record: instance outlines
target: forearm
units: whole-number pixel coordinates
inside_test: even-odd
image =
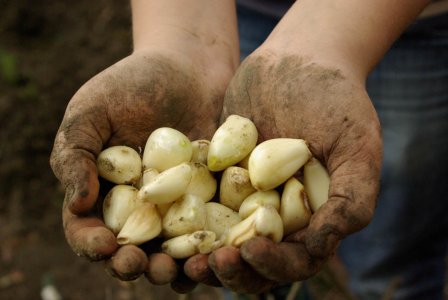
[[[360,79],[364,80],[368,74],[379,61],[392,44],[405,29],[417,16],[430,1],[426,0],[366,0],[362,1],[356,0],[300,0],[294,4],[269,37],[265,44],[267,48],[273,47],[292,54],[298,54],[321,62],[343,67]]]
[[[222,60],[236,68],[239,62],[239,50],[235,4],[233,0],[196,0],[192,1],[184,0],[132,0],[134,49],[137,51],[156,46],[168,49],[180,49],[192,55],[205,52],[210,55],[210,59]]]

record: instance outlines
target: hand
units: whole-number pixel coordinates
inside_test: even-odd
[[[331,176],[329,199],[312,217],[308,227],[285,238],[283,242],[276,244],[265,238],[257,237],[242,245],[241,249],[226,247],[218,249],[205,260],[209,266],[200,267],[186,261],[186,272],[199,281],[211,269],[224,286],[236,291],[254,293],[262,292],[276,284],[304,280],[317,273],[327,259],[333,255],[340,240],[349,234],[359,230],[368,224],[373,214],[379,185],[380,166],[382,157],[382,144],[379,121],[362,82],[347,71],[296,56],[266,49],[259,49],[245,60],[230,83],[224,102],[224,117],[233,114],[243,115],[253,120],[258,129],[261,141],[280,137],[301,138],[307,141],[314,156],[325,164]]]
[[[57,177],[64,185],[66,192],[63,208],[63,224],[67,241],[77,255],[86,257],[92,260],[102,260],[115,256],[108,262],[114,274],[122,279],[133,279],[148,269],[147,255],[139,248],[134,246],[125,246],[119,249],[114,236],[97,215],[96,207],[99,190],[98,172],[96,166],[96,157],[102,149],[115,145],[127,145],[137,150],[144,147],[148,136],[154,129],[164,126],[176,128],[193,139],[211,137],[216,128],[221,111],[223,95],[230,76],[223,71],[220,76],[209,76],[208,71],[210,66],[201,65],[200,58],[194,61],[182,54],[167,50],[149,50],[134,53],[99,74],[86,83],[71,99],[56,137],[51,159],[51,165]],[[150,278],[153,282],[161,284],[173,281],[176,274],[176,267],[173,260],[165,255],[153,255],[150,259],[149,266],[156,266],[162,264],[167,267],[155,278]]]

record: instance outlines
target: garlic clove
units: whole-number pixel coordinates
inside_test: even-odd
[[[283,183],[291,177],[312,157],[305,141],[301,139],[282,138],[278,138],[265,141],[255,147],[249,158],[249,173],[252,184],[256,189],[264,191],[273,189]]]
[[[265,206],[261,206],[256,209],[254,213],[239,223],[230,228],[230,229],[224,240],[224,244],[230,246],[239,247],[246,241],[256,236],[264,236],[277,243],[280,242],[283,236],[283,226],[281,218],[279,214],[275,208],[269,205]]]
[[[203,140],[196,140],[191,143],[192,147],[192,153],[191,162],[200,163],[206,165],[207,165],[207,159],[210,143],[210,141],[202,139]]]
[[[203,253],[206,254],[211,252],[220,246],[219,241],[216,241],[216,236],[214,232],[208,231],[196,231],[196,232],[175,237],[168,240],[163,243],[161,247],[163,252],[169,255],[175,259],[181,259],[189,257],[199,253]]]
[[[143,163],[144,169],[151,168],[155,168],[157,171],[162,172],[179,164],[190,161],[192,154],[192,146],[190,140],[184,134],[177,130],[172,128],[163,127],[157,129],[151,133],[146,143],[143,155]]]
[[[256,217],[255,223],[256,225],[257,235],[268,237],[268,238],[277,243],[279,243],[282,239],[284,234],[282,220],[278,212],[274,207],[270,206],[261,206],[258,210]]]
[[[161,218],[154,204],[150,203],[145,203],[131,214],[126,221],[123,227],[119,233],[117,237],[117,243],[121,245],[132,244],[139,245],[156,237],[159,235],[162,229],[162,225]]]
[[[132,186],[124,185],[116,185],[109,191],[104,200],[103,205],[103,219],[107,227],[116,235],[122,228],[130,214],[137,208],[142,205],[142,202],[137,200],[137,196],[138,190]]]
[[[199,163],[190,163],[191,169],[192,170],[191,181],[186,189],[185,194],[192,194],[197,196],[201,198],[205,202],[210,201],[214,197],[217,188],[217,184],[216,180],[212,174],[209,170],[206,165]]]
[[[263,206],[270,205],[279,211],[280,207],[280,197],[279,193],[275,190],[269,190],[267,191],[258,191],[248,196],[242,203],[239,209],[239,214],[242,219],[246,218],[254,212],[258,207]]]
[[[139,154],[132,148],[125,146],[113,146],[108,148],[107,148],[100,152],[97,158],[97,165],[99,176],[116,184],[130,184],[138,182],[141,176],[142,166],[142,162]]]
[[[235,166],[232,166],[225,169],[222,175],[220,183],[220,203],[236,211],[238,211],[243,200],[251,194],[257,191],[252,185],[249,176],[249,171],[243,168]]]
[[[307,204],[306,199],[304,187],[302,183],[298,180],[293,177],[286,182],[281,196],[280,213],[283,222],[285,235],[290,234],[299,230],[307,226],[309,223],[311,217],[311,213],[310,209]]]
[[[223,241],[220,240],[216,238],[216,234],[214,232],[206,231],[199,231],[192,234],[194,239],[197,239],[201,241],[201,242],[197,244],[197,247],[199,251],[199,253],[204,254],[208,254],[217,249],[223,245]]]
[[[208,154],[207,163],[210,170],[214,172],[224,170],[224,169],[237,163],[250,153],[255,146],[258,138],[258,132],[253,122],[246,118],[235,115],[230,115],[222,125],[216,131],[210,143]]]
[[[143,178],[143,185],[147,184],[154,180],[159,174],[159,173],[156,169],[152,168],[148,168],[143,171],[142,180]]]
[[[142,175],[140,179],[136,185],[135,186],[139,189],[145,185],[149,183],[154,179],[156,178],[159,173],[156,169],[152,168],[149,168],[144,170]]]
[[[248,154],[248,155],[239,162],[238,162],[237,166],[245,169],[248,170],[249,160],[250,155],[251,153]]]
[[[184,163],[166,170],[161,173],[141,188],[138,194],[138,198],[144,201],[148,201],[155,204],[164,204],[173,202],[184,194],[191,180],[192,174],[192,169],[189,163]]]
[[[204,201],[197,196],[189,194],[185,194],[182,198],[173,203],[166,213],[163,219],[163,236],[170,238],[204,229],[206,222],[206,210]]]
[[[214,202],[209,202],[205,204],[206,210],[206,224],[205,229],[214,232],[219,240],[230,228],[238,223],[242,220],[238,213],[231,209],[221,204]]]
[[[329,196],[330,181],[330,177],[325,167],[316,159],[312,158],[309,162],[305,164],[304,169],[304,184],[306,193],[308,197],[308,201],[313,212],[316,212],[319,208],[322,205],[328,200]]]
[[[164,217],[171,206],[172,206],[173,202],[169,202],[171,203],[157,204],[156,203],[156,207],[159,213],[162,217]]]

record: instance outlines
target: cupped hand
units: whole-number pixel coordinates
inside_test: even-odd
[[[382,156],[382,140],[378,118],[364,87],[364,83],[342,67],[317,62],[310,59],[265,49],[259,49],[244,61],[230,83],[224,102],[223,118],[233,113],[253,119],[259,131],[260,141],[279,137],[300,138],[306,140],[313,155],[326,166],[331,177],[329,200],[314,213],[307,228],[287,237],[278,245],[266,238],[258,237],[247,242],[239,249],[228,247],[221,248],[212,253],[207,260],[208,265],[185,270],[198,280],[211,269],[224,286],[236,291],[252,293],[259,293],[277,284],[303,280],[317,273],[325,262],[334,254],[340,239],[363,228],[368,224],[373,214],[379,185],[379,179]],[[186,268],[190,267],[187,260]]]
[[[126,246],[119,249],[113,234],[104,224],[97,214],[97,201],[99,194],[99,183],[96,165],[96,157],[102,149],[115,145],[127,145],[139,151],[144,147],[148,136],[154,129],[165,126],[178,129],[192,139],[201,138],[210,138],[216,128],[221,111],[223,97],[228,80],[225,74],[209,76],[207,67],[197,63],[179,53],[164,51],[149,50],[134,53],[105,70],[84,84],[70,101],[56,137],[51,157],[51,165],[54,172],[66,189],[66,194],[63,207],[63,224],[67,241],[77,255],[87,257],[92,260],[103,260],[115,255],[109,262],[114,274],[122,279],[133,279],[148,269],[148,257],[140,248],[133,246]],[[153,275],[152,281],[160,284],[172,281],[176,274],[175,265],[171,259],[163,255],[150,256],[149,266],[166,265],[166,273],[148,272]]]

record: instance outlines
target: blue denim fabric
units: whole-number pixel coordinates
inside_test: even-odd
[[[380,117],[384,140],[384,156],[381,189],[376,212],[371,224],[363,230],[346,238],[341,245],[339,253],[346,265],[351,279],[350,286],[361,300],[380,299],[389,288],[393,293],[393,299],[442,300],[448,239],[448,39],[448,15],[437,18],[416,22],[393,46],[381,62],[368,78],[367,89]],[[238,7],[238,17],[242,59],[258,47],[279,21],[275,18]]]
[[[379,299],[387,286],[393,282],[398,284],[393,299],[443,299],[443,288],[448,239],[448,194],[445,190],[448,186],[448,31],[443,29],[428,31],[424,23],[425,30],[420,31],[417,24],[396,42],[368,79],[367,90],[378,112],[382,126],[384,142],[384,157],[381,190],[375,215],[371,224],[364,230],[345,239],[340,248],[340,254],[347,265],[353,279],[351,288],[365,299]]]
[[[276,17],[270,16],[257,12],[252,11],[247,8],[241,6],[237,6],[238,22],[238,26],[240,38],[240,45],[241,61],[261,45],[265,40],[279,21]]]

